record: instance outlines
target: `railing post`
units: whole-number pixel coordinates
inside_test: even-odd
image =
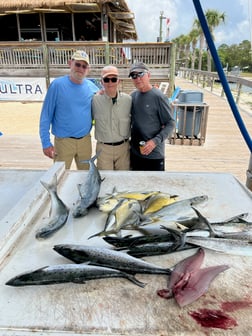
[[[171,97],[174,90],[175,82],[175,71],[176,53],[176,48],[175,44],[172,44],[171,47],[171,56],[170,67],[169,82],[168,93],[168,97]]]
[[[110,55],[109,57],[110,51],[110,47],[108,41],[105,45],[105,65],[109,65],[110,63]]]
[[[42,48],[43,52],[43,56],[45,69],[46,84],[47,88],[49,87],[50,83],[50,78],[49,61],[49,55],[48,48],[49,48],[44,42]]]

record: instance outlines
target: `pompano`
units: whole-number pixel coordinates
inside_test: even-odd
[[[89,246],[69,244],[62,244],[60,245],[56,245],[52,248],[60,254],[76,263],[86,263],[88,262],[93,265],[108,267],[114,268],[124,272],[134,273],[160,274],[170,274],[170,268],[165,269],[131,256],[123,252],[113,250],[106,248],[102,248]]]
[[[78,188],[80,197],[77,201],[75,206],[73,210],[73,216],[76,217],[80,217],[86,215],[90,207],[95,204],[96,201],[99,193],[102,180],[99,171],[96,166],[94,162],[99,154],[98,152],[98,154],[93,156],[90,160],[86,161],[82,161],[84,162],[88,162],[90,167],[88,173],[86,180],[83,184],[78,185]]]
[[[69,210],[68,208],[59,197],[57,193],[57,178],[56,174],[55,174],[51,183],[49,184],[45,182],[41,181],[40,181],[43,186],[45,187],[49,194],[51,202],[51,206],[49,219],[47,225],[37,231],[36,236],[37,239],[42,239],[50,237],[53,234],[61,228],[66,222],[69,214]]]
[[[74,264],[65,264],[61,265],[50,266],[44,267],[31,272],[24,273],[13,278],[6,282],[6,285],[11,286],[19,286],[42,285],[46,285],[64,283],[84,283],[89,280],[99,279],[106,278],[125,278],[137,285],[141,287],[145,287],[145,284],[137,280],[134,276],[111,268],[81,264],[78,265]]]
[[[144,212],[142,212],[146,215],[155,212],[172,203],[173,203],[178,200],[178,196],[176,195],[171,195],[163,193],[160,193],[153,195],[146,200],[146,204],[144,206]]]
[[[140,203],[136,200],[121,199],[117,205],[109,214],[106,221],[103,231],[95,234],[89,237],[90,238],[97,236],[102,236],[112,234],[118,234],[121,229],[126,228],[133,227],[139,224],[141,220],[142,216],[141,211],[141,207]]]
[[[155,195],[159,193],[159,191],[147,192],[133,192],[135,191],[129,192],[118,192],[115,187],[111,194],[105,196],[98,199],[98,206],[99,210],[104,212],[108,212],[112,211],[122,198],[123,199],[130,199],[140,201],[144,201],[151,197],[151,196]]]

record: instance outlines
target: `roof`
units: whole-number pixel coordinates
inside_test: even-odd
[[[56,13],[65,13],[100,12],[103,5],[105,5],[107,14],[115,25],[115,28],[121,33],[123,38],[137,40],[137,35],[134,20],[134,13],[129,10],[127,3],[123,0],[68,0],[64,1],[58,0],[34,0],[30,1],[24,0],[9,0],[0,2],[0,13],[3,14],[49,13],[55,12]]]

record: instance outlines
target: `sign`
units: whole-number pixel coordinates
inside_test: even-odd
[[[47,90],[45,78],[17,77],[8,78],[4,77],[0,77],[0,101],[43,101]]]

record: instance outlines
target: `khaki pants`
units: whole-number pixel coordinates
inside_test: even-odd
[[[88,135],[80,139],[66,138],[59,138],[55,137],[54,142],[55,149],[56,155],[54,161],[61,161],[65,162],[66,169],[70,169],[73,160],[74,158],[77,168],[77,169],[84,170],[89,170],[89,163],[79,163],[83,160],[90,160],[92,153],[91,141],[91,137],[89,133]]]
[[[99,153],[97,160],[97,168],[100,170],[129,170],[130,168],[130,150],[129,141],[127,141],[120,145],[116,146],[108,145],[101,143],[97,143],[96,148],[96,153]]]

